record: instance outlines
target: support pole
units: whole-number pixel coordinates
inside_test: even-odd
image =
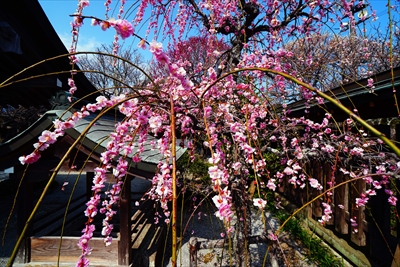
[[[130,177],[127,177],[125,181],[121,192],[119,205],[120,219],[120,240],[118,246],[118,264],[126,266],[130,264],[131,258],[131,218],[130,214],[131,208],[131,182]]]

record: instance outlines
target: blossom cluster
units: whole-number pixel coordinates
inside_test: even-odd
[[[54,126],[54,130],[52,131],[47,130],[43,131],[41,135],[38,138],[38,142],[33,145],[35,149],[31,154],[24,156],[19,157],[19,161],[20,161],[22,165],[27,164],[31,164],[37,161],[41,157],[41,153],[45,150],[52,144],[56,142],[58,138],[64,135],[66,130],[74,127],[77,121],[89,115],[89,113],[86,108],[82,108],[82,110],[74,112],[72,116],[64,121],[57,119],[53,122]]]
[[[92,19],[92,25],[95,26],[99,25],[103,31],[104,31],[112,27],[113,28],[115,29],[117,34],[123,39],[125,39],[131,36],[132,36],[133,32],[134,32],[132,24],[128,21],[123,19],[111,20],[113,19],[107,20]]]

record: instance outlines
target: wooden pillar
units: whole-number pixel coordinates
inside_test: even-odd
[[[94,172],[86,172],[86,197],[87,201],[90,199],[93,194],[91,189],[93,184]]]
[[[131,180],[129,176],[125,180],[120,196],[119,208],[120,216],[120,238],[118,246],[118,265],[129,265],[131,260],[131,214],[130,216],[131,210]]]

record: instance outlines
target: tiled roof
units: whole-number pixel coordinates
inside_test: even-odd
[[[37,142],[37,138],[43,130],[47,129],[52,126],[52,121],[60,117],[64,114],[63,119],[68,118],[72,113],[61,110],[51,111],[46,113],[37,121],[26,130],[15,137],[0,145],[0,169],[4,169],[18,164],[18,157],[24,154],[27,154],[33,151],[33,143]],[[94,151],[96,156],[103,152],[109,139],[108,137],[114,130],[116,122],[115,116],[105,115],[98,119],[92,127],[88,131],[83,141],[83,146],[90,151]],[[134,163],[132,167],[149,172],[155,172],[158,162],[165,160],[158,150],[152,147],[151,142],[156,141],[156,137],[149,135],[144,146],[144,151],[141,155],[142,161],[138,163]],[[66,134],[76,140],[85,130],[95,118],[94,114],[78,121],[74,128],[67,130]],[[178,160],[187,149],[177,146],[177,158]],[[130,156],[131,157],[136,153],[135,149]],[[57,146],[57,142],[53,145]]]

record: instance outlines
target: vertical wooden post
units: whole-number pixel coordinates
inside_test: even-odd
[[[120,218],[120,240],[118,246],[118,265],[129,265],[131,260],[131,215],[130,217],[131,209],[131,178],[129,175],[125,180],[120,196],[119,208]]]
[[[348,234],[349,232],[348,230],[349,226],[346,220],[346,211],[348,211],[348,184],[339,187],[335,189],[334,197],[335,205],[335,230],[340,233],[343,234]],[[337,185],[345,181],[344,177],[345,177],[343,173],[339,171],[337,171],[335,180]],[[343,205],[343,208],[340,208],[339,205]]]
[[[307,181],[304,182],[307,184],[303,190],[305,192],[304,195],[304,203],[306,203],[310,201],[312,197],[310,188]],[[306,207],[305,210],[304,214],[307,219],[312,219],[312,215],[313,203],[312,203]],[[313,164],[312,165],[310,161],[306,166],[307,166],[308,173],[309,173],[312,177],[314,173]]]
[[[93,194],[91,189],[93,184],[94,172],[86,172],[86,199],[89,200],[92,195]]]
[[[364,227],[365,213],[364,214],[365,207],[358,207],[360,208],[355,208],[352,212],[351,216],[356,216],[356,221],[358,225],[358,230],[359,231],[355,232],[353,226],[351,237],[351,241],[355,243],[356,245],[361,246],[366,246],[366,236],[364,231]],[[357,195],[357,198],[361,192],[365,192],[366,186],[365,181],[361,179],[360,179],[355,182],[355,190],[353,187],[352,198],[351,203],[355,203],[355,199]]]
[[[323,187],[328,189],[331,188],[332,184],[331,183],[333,179],[332,178],[332,169],[330,165],[330,164],[324,162],[322,163],[323,173]],[[333,225],[334,223],[334,216],[335,218],[334,209],[334,196],[335,190],[331,191],[325,195],[326,199],[323,201],[326,203],[331,207],[332,212],[331,217],[326,223],[328,225]],[[330,185],[328,184],[329,182],[330,184]]]
[[[317,179],[320,184],[323,184],[323,179],[322,166],[320,162],[316,162],[313,167],[314,169],[314,178]],[[322,217],[322,203],[321,199],[316,199],[313,204],[313,209],[312,211],[314,216],[318,218],[321,217]],[[320,192],[315,189],[312,189],[312,196],[314,197],[320,194]]]

